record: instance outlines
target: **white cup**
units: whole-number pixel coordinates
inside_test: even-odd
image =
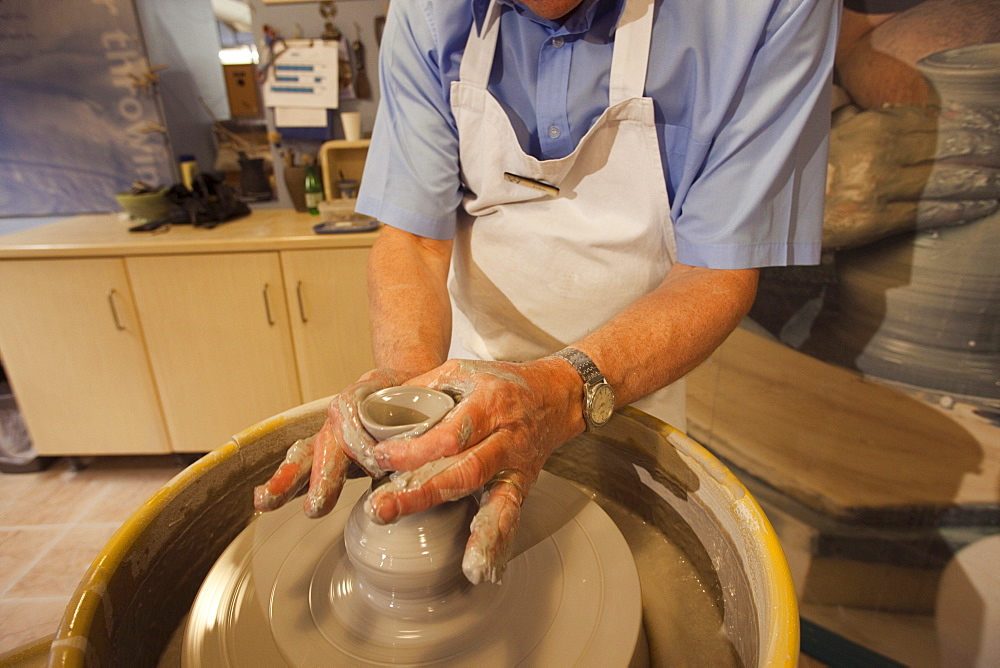
[[[345,139],[349,141],[356,141],[361,139],[361,117],[360,112],[341,112],[340,115]]]

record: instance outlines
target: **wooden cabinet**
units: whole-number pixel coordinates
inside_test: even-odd
[[[0,351],[20,408],[37,452],[42,455],[163,453],[171,451],[161,410],[123,260],[116,258],[95,259],[19,260],[0,262]]]
[[[277,209],[208,230],[175,225],[164,235],[130,234],[118,216],[84,216],[0,237],[0,353],[38,454],[69,455],[210,451],[243,429],[304,402],[334,394],[373,366],[365,280],[367,256],[377,233],[317,235],[312,232],[315,216]]]
[[[369,248],[282,251],[281,257],[299,378],[301,384],[303,401],[309,401],[336,393],[374,365],[372,352],[366,284],[366,267]]]
[[[159,387],[169,435],[175,451],[202,452],[213,449],[247,426],[301,403],[278,253],[234,253],[230,254],[173,255],[127,258],[126,263],[146,335],[151,365]]]

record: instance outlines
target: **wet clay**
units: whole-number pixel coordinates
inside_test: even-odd
[[[396,542],[377,532],[394,529],[367,524],[362,502],[356,503],[363,480],[349,480],[337,508],[323,520],[308,520],[290,507],[260,516],[226,550],[206,579],[189,616],[182,654],[184,666],[361,664],[372,665],[435,663],[544,666],[562,664],[593,666],[645,665],[639,582],[626,542],[610,518],[573,485],[545,472],[525,506],[516,559],[511,560],[502,585],[469,585],[459,568],[469,518],[476,506],[470,499],[442,510],[432,528],[417,527],[409,534],[440,559],[437,564],[424,560],[421,546]],[[425,522],[418,513],[400,523]],[[391,543],[393,555],[378,549],[382,543]],[[345,554],[345,531],[352,554]],[[357,542],[374,542],[362,550]]]
[[[383,424],[390,426],[400,426],[418,423],[427,420],[429,416],[417,410],[408,407],[400,406],[383,405],[372,411],[374,418]]]
[[[244,430],[230,443],[201,459],[168,484],[128,520],[82,581],[69,606],[51,655],[55,665],[80,665],[87,658],[102,665],[155,665],[175,628],[196,613],[191,605],[199,586],[210,586],[204,574],[224,562],[226,548],[246,526],[263,538],[271,533],[258,518],[252,521],[249,499],[254,486],[268,479],[285,455],[289,444],[316,433],[327,417],[328,400],[318,400]],[[694,442],[638,411],[624,410],[601,433],[587,433],[564,445],[559,459],[572,463],[569,479],[589,477],[585,486],[624,506],[685,554],[724,621],[725,637],[738,651],[744,665],[783,665],[797,654],[798,616],[790,575],[774,534],[749,495],[736,496],[729,491],[736,479],[727,478],[719,462],[706,468],[710,455]],[[280,510],[313,529],[322,529],[337,511],[322,520],[309,520],[292,504]],[[652,571],[653,595],[666,597],[673,583]],[[563,558],[559,550],[530,564],[529,572]],[[653,645],[664,632],[655,621],[646,625]],[[270,664],[262,652],[246,665],[284,665],[282,657]],[[293,542],[289,548],[298,560],[307,542]],[[534,559],[535,544],[511,560]],[[533,590],[529,603],[514,608],[516,612],[537,608]],[[320,531],[320,545],[329,550],[332,537]],[[518,536],[524,538],[529,525],[526,515]],[[315,665],[330,665],[329,657],[316,657]],[[644,554],[643,544],[629,545],[635,554]],[[320,565],[322,555],[300,557]],[[504,585],[512,584],[513,569],[504,575]],[[633,563],[630,553],[613,563]],[[244,593],[255,601],[260,593],[254,589]],[[571,593],[587,588],[575,585],[564,588]],[[558,462],[551,457],[545,469],[551,471]],[[562,665],[567,662],[554,658],[547,665]],[[309,617],[290,615],[291,620],[307,621]],[[329,600],[332,590],[315,600]],[[505,628],[501,619],[490,628]],[[539,498],[534,492],[524,506]],[[693,666],[712,662],[691,660]],[[614,577],[620,568],[604,572]],[[262,581],[257,573],[249,580]],[[581,550],[565,549],[567,555]]]
[[[733,614],[738,610],[752,611],[750,586],[729,540],[714,528],[714,520],[687,500],[699,490],[700,478],[684,465],[676,450],[661,449],[654,458],[627,437],[618,439],[587,433],[553,453],[545,468],[575,483],[609,514],[626,538],[639,572],[642,591],[644,624],[647,632],[651,665],[701,665],[724,666],[756,665],[757,651],[753,644],[758,622],[755,614]]]
[[[450,410],[454,407],[455,401],[450,395],[428,388],[416,386],[399,386],[384,389],[369,395],[359,406],[359,417],[366,430],[378,441],[400,437],[412,437],[426,432]]]
[[[594,498],[612,518],[630,545],[639,575],[642,594],[643,620],[649,645],[650,665],[677,666],[712,666],[718,668],[741,666],[741,662],[725,631],[721,612],[704,580],[690,559],[666,535],[626,508],[595,493]]]
[[[636,563],[641,590],[642,617],[651,665],[707,665],[724,667],[742,665],[723,629],[720,609],[712,593],[692,561],[669,537],[634,512],[592,490],[582,490],[595,499],[616,524],[629,544]],[[172,639],[159,664],[159,668],[175,668],[180,665],[184,624]],[[497,587],[487,586],[482,587],[483,594],[496,594]],[[481,604],[494,605],[493,597],[484,595]]]

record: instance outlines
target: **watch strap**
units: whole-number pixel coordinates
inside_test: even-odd
[[[553,356],[562,358],[570,363],[576,369],[586,386],[604,380],[604,376],[590,357],[575,348],[567,347],[553,354]]]

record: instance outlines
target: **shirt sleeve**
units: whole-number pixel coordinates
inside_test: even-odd
[[[820,260],[830,117],[831,74],[838,30],[840,0],[786,0],[777,6],[755,53],[748,59],[742,82],[726,107],[724,121],[716,128],[714,137],[691,137],[674,224],[680,263],[724,269],[816,263]]]
[[[844,0],[843,4],[845,8],[863,14],[875,14],[898,13],[913,8],[926,0]]]
[[[471,27],[471,11],[459,11],[466,3],[420,0],[391,3],[380,48],[379,71],[381,94],[356,209],[385,223],[419,235],[437,239],[451,238],[454,234],[456,215],[461,199],[457,131],[450,107],[450,86],[445,73],[458,65],[457,57],[440,55],[454,52],[456,46],[436,43],[439,35],[453,35],[464,43]]]

